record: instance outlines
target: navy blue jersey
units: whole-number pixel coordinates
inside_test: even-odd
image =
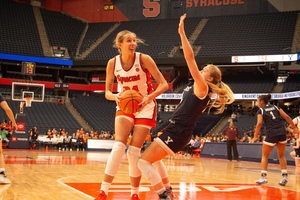
[[[283,123],[282,122],[282,118],[279,112],[279,108],[278,107],[274,105],[269,104],[264,106],[257,111],[257,114],[261,114],[263,118],[264,123],[266,127],[266,135],[270,137],[280,135],[285,135],[286,133],[285,127]]]
[[[192,85],[193,86],[188,86],[184,89],[181,101],[178,105],[173,114],[171,119],[177,123],[178,123],[185,126],[195,126],[195,124],[199,116],[204,112],[208,105],[210,101],[210,99],[209,95],[208,95],[202,99],[199,99],[194,93],[194,86]]]
[[[1,94],[0,96],[0,103],[4,101],[5,101],[5,99]]]

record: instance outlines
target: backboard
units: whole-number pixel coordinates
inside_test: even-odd
[[[15,101],[25,101],[25,98],[31,98],[32,102],[43,102],[44,100],[45,89],[45,85],[43,84],[32,83],[26,82],[12,82],[12,100]]]

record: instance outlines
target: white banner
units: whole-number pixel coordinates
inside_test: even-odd
[[[280,93],[272,93],[271,95],[273,100],[289,99],[294,98],[300,98],[300,91],[294,91],[296,92]],[[246,94],[248,93],[244,93],[242,94],[234,94],[235,101],[236,100],[256,100],[260,95],[269,94],[267,93],[252,93]],[[155,99],[181,99],[182,95],[183,94],[173,93],[164,93],[166,94],[162,94]]]
[[[297,61],[297,54],[284,54],[280,55],[262,55],[244,56],[232,56],[232,63],[248,63],[265,62],[288,62]]]

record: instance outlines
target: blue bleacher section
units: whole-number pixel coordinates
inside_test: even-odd
[[[196,124],[195,128],[193,132],[193,135],[205,136],[206,134],[210,132],[210,131],[223,117],[227,115],[227,113],[225,110],[224,113],[216,115],[211,111],[212,112],[208,113],[206,112],[201,115],[197,121]]]
[[[199,52],[196,56],[201,57],[216,57],[238,55],[252,55],[285,54],[290,53],[294,34],[298,11],[290,11],[253,15],[226,16],[214,17],[210,17],[200,33],[193,44],[202,46]],[[140,37],[145,40],[146,45],[140,45],[137,50],[150,55],[154,58],[166,58],[174,46],[180,46],[180,39],[177,33],[178,23],[178,19],[166,19],[164,20],[150,20],[142,21],[120,22],[120,26],[105,38],[103,42],[90,53],[85,59],[87,60],[108,59],[118,54],[117,49],[112,48],[113,42],[117,33],[122,30],[129,30],[134,32]],[[1,7],[0,18],[1,30],[0,51],[6,53],[28,55],[43,56],[40,39],[32,7],[31,5],[17,3],[5,0],[0,2]],[[42,8],[40,10],[50,44],[50,45],[55,46],[67,47],[71,58],[75,59],[79,41],[82,34],[85,28],[86,23],[65,14],[58,12],[48,11]],[[79,55],[86,50],[115,23],[90,23],[82,44],[79,50]],[[202,18],[186,18],[186,33],[189,38]]]
[[[282,92],[289,92],[296,91],[300,91],[300,74],[290,74],[286,80],[286,83],[285,81],[284,86]]]
[[[0,38],[0,52],[4,53],[13,54],[25,55],[38,56],[43,56],[43,53],[39,35],[34,15],[32,6],[3,0],[0,3],[0,27],[1,31]]]
[[[37,126],[39,134],[45,134],[48,129],[56,128],[57,131],[61,128],[65,128],[70,134],[81,128],[81,126],[64,105],[57,105],[56,103],[44,102],[41,103],[37,102],[32,102],[32,106],[28,108],[25,108],[26,118],[26,125],[28,129]],[[16,114],[19,108],[20,103],[16,101],[8,100],[7,101],[9,105],[15,114]],[[8,119],[2,108],[0,114],[0,119]]]
[[[169,53],[173,48],[174,46],[178,46],[180,39],[177,33],[178,23],[178,19],[170,19],[172,20],[137,21],[127,22],[123,22],[99,45],[87,56],[86,60],[105,59],[110,58],[118,54],[117,49],[112,48],[113,42],[118,32],[124,30],[128,30],[134,32],[139,37],[144,40],[145,44],[140,44],[136,50],[150,55],[155,58],[167,57]],[[186,33],[187,35],[191,35],[193,31],[197,24],[201,20],[197,19],[187,19],[186,24],[190,24],[187,26]],[[106,26],[105,24],[101,26]]]
[[[239,72],[238,74],[234,74],[234,69],[232,73],[223,77],[222,81],[227,84],[231,88],[234,93],[271,93],[275,83],[276,83],[276,79],[274,75],[272,73],[266,74],[257,73],[243,72]]]
[[[101,37],[102,37],[104,33],[108,31],[115,23],[90,23],[88,27],[88,29],[85,35],[84,39],[80,48],[79,53],[81,54],[88,49]],[[112,47],[112,42],[111,45],[110,47]]]
[[[76,51],[81,35],[82,34],[85,27],[85,23],[74,18],[58,12],[48,11],[44,9],[40,9],[42,17],[46,30],[50,45],[68,48],[68,52],[71,58],[74,58],[76,55]]]
[[[216,56],[251,55],[282,54],[291,53],[285,49],[292,46],[293,36],[294,34],[298,11],[289,11],[291,12],[272,13],[257,15],[226,16],[218,17],[210,17],[207,23],[204,27],[201,33],[196,40],[194,44],[203,46],[197,56],[208,56],[206,57]]]
[[[76,109],[80,112],[82,116],[94,129],[95,130],[102,131],[110,131],[112,134],[114,131],[114,122],[116,107],[116,103],[113,101],[109,101],[105,99],[104,94],[98,94],[92,93],[90,96],[76,95],[72,98],[71,97],[71,102]]]

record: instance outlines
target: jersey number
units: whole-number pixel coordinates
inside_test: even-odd
[[[276,119],[276,118],[271,110],[270,114],[272,115],[272,119]]]
[[[138,86],[136,85],[135,85],[131,88],[127,86],[124,86],[123,89],[126,90],[134,90],[138,92],[139,92]]]

